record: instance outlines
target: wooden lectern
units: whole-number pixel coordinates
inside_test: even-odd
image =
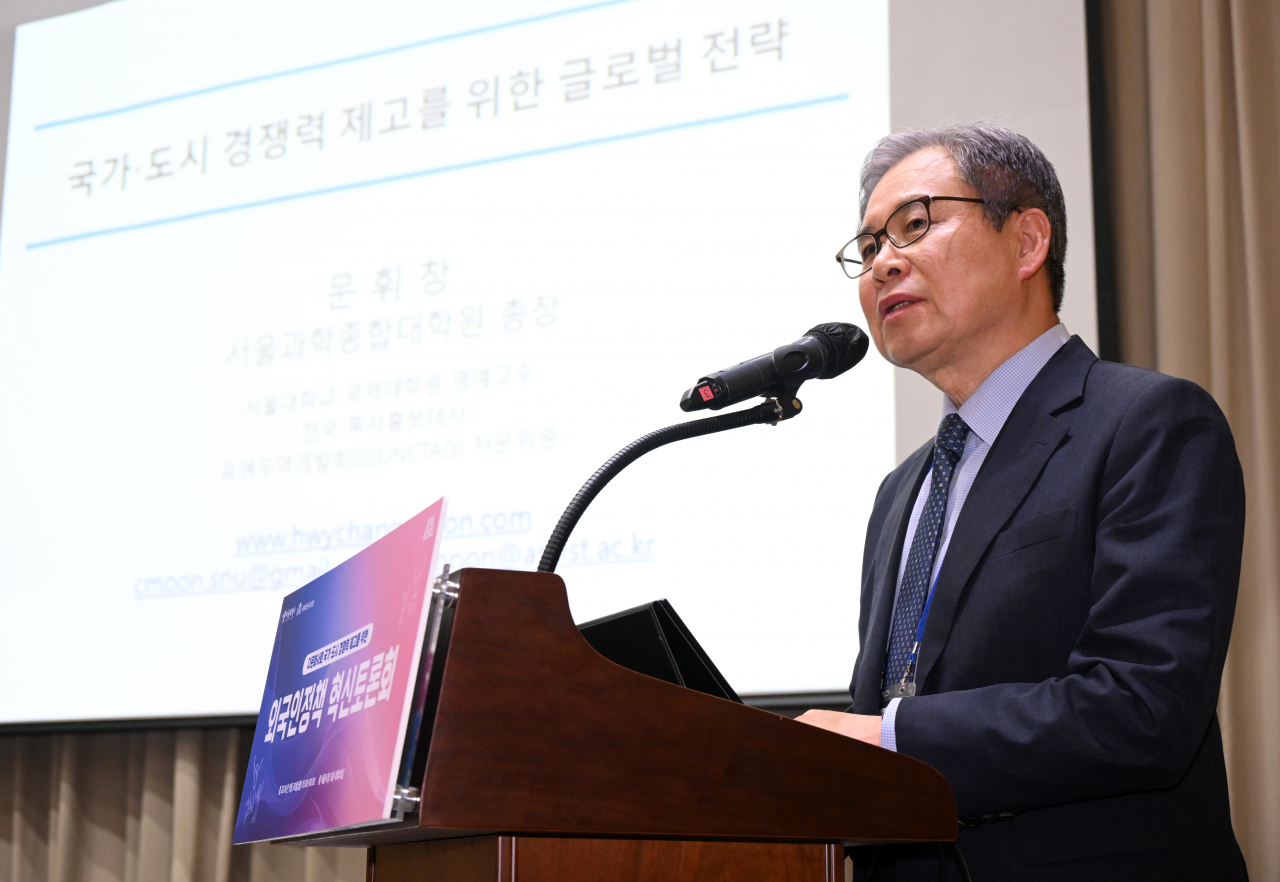
[[[663,682],[616,665],[594,651],[573,624],[563,581],[555,574],[469,569],[462,570],[433,711],[422,725],[426,752],[418,812],[395,825],[314,837],[314,843],[367,846],[369,882],[532,882],[700,880],[836,882],[843,878],[843,842],[955,841],[958,833],[954,797],[941,774],[921,762],[769,713]]]

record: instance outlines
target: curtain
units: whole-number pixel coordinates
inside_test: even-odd
[[[268,845],[231,846],[231,839],[253,731],[245,727],[0,737],[0,882],[310,882],[364,882],[364,849],[306,848]]]
[[[1240,591],[1219,705],[1228,765],[1234,826],[1254,879],[1280,879],[1280,585],[1280,489],[1274,452],[1280,444],[1280,225],[1275,220],[1280,209],[1280,1],[1263,0],[1103,0],[1096,7],[1104,89],[1101,125],[1106,145],[1104,217],[1110,229],[1096,231],[1111,242],[1113,278],[1098,281],[1113,286],[1120,360],[1193,380],[1211,392],[1230,420],[1246,477],[1247,523]]]

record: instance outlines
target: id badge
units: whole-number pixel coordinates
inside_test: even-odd
[[[916,692],[916,685],[914,682],[898,683],[882,691],[882,697],[886,703],[896,698],[907,698],[915,696]]]

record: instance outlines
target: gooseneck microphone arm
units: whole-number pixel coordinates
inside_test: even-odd
[[[848,371],[866,355],[869,341],[862,330],[848,323],[826,323],[811,328],[804,337],[771,353],[706,376],[682,395],[680,407],[685,411],[720,408],[762,395],[767,402],[746,410],[669,426],[641,437],[614,455],[582,486],[560,518],[549,539],[538,566],[538,572],[554,572],[569,537],[584,511],[608,482],[633,461],[652,450],[672,442],[756,424],[775,424],[798,415],[803,405],[795,396],[800,386],[809,379],[829,379]]]
[[[554,572],[569,537],[585,510],[604,487],[627,466],[648,452],[673,442],[751,425],[767,423],[773,425],[800,412],[796,401],[787,401],[787,407],[775,400],[770,400],[753,408],[713,417],[672,425],[643,436],[622,449],[597,470],[586,482],[574,497],[558,521],[545,548],[538,567],[538,572]]]

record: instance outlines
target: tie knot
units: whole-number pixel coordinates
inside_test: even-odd
[[[949,414],[943,419],[935,440],[935,448],[949,452],[956,461],[963,453],[967,436],[970,430],[968,426],[958,414]]]

